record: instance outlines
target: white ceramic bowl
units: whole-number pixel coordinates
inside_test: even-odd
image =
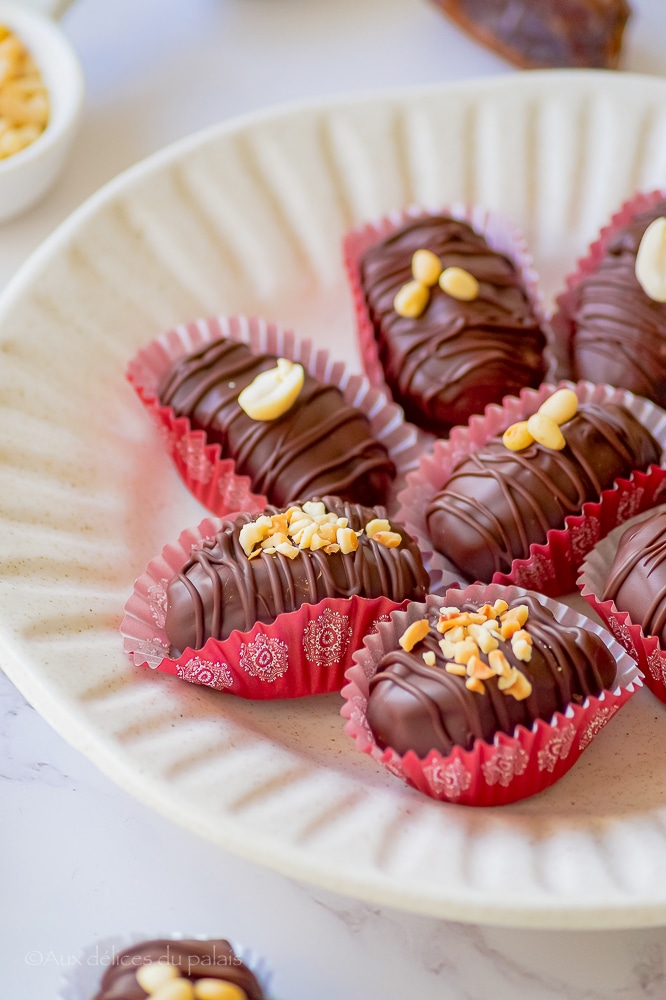
[[[37,63],[49,94],[51,105],[50,120],[42,135],[20,152],[0,161],[0,223],[21,213],[41,198],[56,180],[64,164],[80,118],[84,93],[84,78],[78,57],[59,27],[45,16],[14,3],[5,3],[0,1],[0,24],[5,24],[18,35]]]

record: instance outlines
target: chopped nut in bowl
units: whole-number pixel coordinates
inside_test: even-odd
[[[63,166],[80,117],[84,90],[83,74],[77,57],[63,33],[50,19],[15,3],[0,3],[0,222],[16,216],[34,204],[54,183]]]

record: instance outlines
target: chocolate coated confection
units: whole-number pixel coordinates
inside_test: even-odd
[[[103,975],[98,993],[94,996],[92,1000],[145,1000],[147,994],[137,981],[135,972],[142,966],[153,963],[170,964],[178,968],[183,978],[192,982],[205,978],[216,979],[236,985],[244,990],[248,1000],[265,1000],[265,995],[255,975],[235,954],[227,940],[176,940],[160,939],[142,942],[115,955],[112,963]]]
[[[645,229],[653,220],[666,214],[666,199],[650,210],[640,213],[610,239],[604,256],[594,271],[584,278],[572,292],[571,303],[565,310],[572,334],[572,362],[576,378],[620,386],[652,400],[661,406],[666,406],[666,304],[652,300],[641,287],[635,275],[636,255]]]
[[[662,644],[666,642],[666,512],[660,511],[638,524],[629,527],[621,536],[603,596],[603,600],[613,600],[618,610],[627,612],[634,623],[641,626],[645,634],[657,636]]]
[[[588,695],[596,695],[613,683],[617,667],[611,653],[597,634],[583,628],[559,624],[548,609],[542,606],[533,595],[514,599],[509,605],[527,604],[530,615],[524,627],[533,636],[532,655],[529,663],[516,659],[510,643],[501,643],[506,659],[531,682],[532,692],[523,700],[518,700],[498,688],[498,678],[494,676],[484,682],[485,691],[481,694],[466,687],[466,678],[445,671],[446,661],[437,642],[443,637],[431,627],[429,635],[409,653],[399,648],[384,654],[370,683],[367,719],[377,742],[383,748],[389,746],[402,755],[411,749],[423,759],[433,748],[446,756],[455,745],[470,750],[476,738],[491,742],[496,732],[512,734],[517,724],[530,728],[535,718],[550,720],[555,711],[564,711],[570,703],[581,703]],[[435,666],[429,666],[422,660],[424,650],[435,653]],[[468,602],[461,605],[463,610],[476,610],[480,605]],[[488,664],[487,654],[479,653],[481,660]]]
[[[516,65],[525,68],[570,67],[615,69],[619,60],[623,32],[631,10],[627,0],[435,0],[439,7],[471,36]]]
[[[392,530],[402,535],[401,545],[391,549],[364,534],[360,536],[357,550],[347,554],[305,549],[295,558],[264,552],[249,560],[239,541],[240,530],[244,524],[256,519],[256,515],[242,514],[233,521],[224,522],[216,536],[194,551],[182,570],[168,585],[165,631],[171,644],[171,657],[178,657],[187,646],[198,650],[210,636],[225,640],[234,629],[247,632],[256,622],[271,623],[280,613],[294,611],[306,603],[315,604],[326,597],[345,598],[355,596],[370,598],[385,596],[397,602],[422,599],[430,585],[416,544],[400,525],[392,523]],[[383,508],[368,508],[326,496],[324,502],[328,511],[349,519],[349,528],[359,531],[373,519],[386,517]],[[279,513],[279,508],[266,509],[267,515]]]
[[[328,491],[362,503],[374,504],[385,502],[396,470],[384,446],[372,436],[368,420],[359,410],[346,404],[339,388],[319,382],[306,372],[303,387],[294,405],[282,416],[274,420],[252,420],[237,403],[238,395],[260,372],[276,367],[275,355],[254,355],[246,345],[230,339],[221,338],[178,360],[163,377],[158,392],[161,404],[172,407],[177,415],[189,417],[192,427],[205,430],[209,443],[220,443],[221,457],[234,459],[237,473],[249,476],[254,490],[263,494],[273,503],[283,506],[295,497],[308,498]]]
[[[510,259],[490,249],[485,239],[464,222],[441,216],[429,216],[411,222],[367,251],[360,262],[360,278],[387,384],[410,421],[442,437],[456,424],[465,423],[472,413],[482,413],[487,404],[500,401],[506,394],[517,394],[524,386],[539,386],[546,370],[543,354],[546,341],[518,273]],[[393,299],[401,287],[411,279],[411,258],[417,249],[428,249],[439,257],[443,267],[463,267],[480,282],[479,297],[466,303],[450,296],[435,285],[425,310],[418,318],[404,318],[394,310]]]
[[[566,515],[579,513],[584,502],[594,500],[618,478],[660,462],[661,449],[652,436],[627,409],[614,403],[595,404],[580,405],[577,415],[561,426],[567,445],[559,452],[535,443],[520,452],[509,451],[499,438],[494,438],[456,465],[443,489],[433,498],[426,511],[427,530],[433,546],[453,563],[465,577],[489,583],[495,571],[508,572],[514,559],[528,557],[531,543],[545,543],[548,530],[563,527]]]

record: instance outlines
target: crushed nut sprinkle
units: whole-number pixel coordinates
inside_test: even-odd
[[[49,98],[39,70],[30,54],[18,37],[6,25],[0,25],[0,160],[18,153],[37,139],[47,126],[49,118]]]
[[[514,657],[522,662],[529,662],[532,655],[533,639],[525,627],[529,616],[528,605],[517,605],[510,608],[504,600],[499,599],[491,605],[487,603],[475,611],[463,611],[459,608],[441,607],[435,629],[444,636],[437,642],[445,661],[444,668],[448,673],[466,678],[465,684],[468,689],[480,694],[485,692],[485,681],[496,676],[498,690],[519,700],[525,700],[532,693],[532,685],[528,678],[510,663],[500,645],[509,643]],[[431,632],[428,619],[421,619],[412,623],[398,639],[399,645],[409,652]],[[429,650],[422,653],[423,661],[430,666],[435,666],[434,653]],[[487,662],[482,657],[482,652],[487,658]]]
[[[537,412],[526,420],[519,421],[509,426],[504,433],[502,440],[506,448],[512,451],[521,451],[536,442],[551,450],[562,450],[567,444],[560,427],[575,416],[578,409],[578,398],[573,389],[563,388],[556,391],[542,403]]]
[[[307,501],[301,506],[293,505],[286,511],[272,515],[262,515],[242,526],[239,535],[240,544],[248,559],[252,559],[263,553],[270,555],[279,553],[293,559],[306,549],[313,551],[322,550],[325,554],[341,553],[346,555],[358,550],[359,538],[365,533],[371,540],[388,548],[398,547],[402,541],[402,536],[391,529],[390,521],[383,519],[372,519],[360,532],[350,528],[348,519],[327,511],[324,503],[320,501]]]

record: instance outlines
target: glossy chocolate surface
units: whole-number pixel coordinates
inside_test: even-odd
[[[630,223],[615,234],[610,240],[605,254],[594,271],[583,279],[573,291],[571,304],[565,313],[571,328],[572,342],[572,361],[575,378],[616,385],[648,398],[662,406],[666,406],[666,303],[654,301],[643,290],[635,275],[636,255],[645,229],[655,219],[666,215],[666,199],[653,208],[636,215]]]
[[[527,386],[538,387],[545,375],[544,349],[546,340],[522,285],[520,274],[508,258],[490,249],[484,238],[465,223],[437,215],[413,221],[366,252],[360,263],[360,277],[386,380],[395,400],[404,408],[408,420],[442,437],[455,424],[465,423],[471,414],[483,412],[485,406]],[[463,267],[480,282],[479,297],[469,302],[458,301],[435,285],[424,313],[415,319],[401,317],[394,309],[393,300],[400,287],[411,279],[411,260],[415,250],[428,248],[440,258],[443,267]]]
[[[525,68],[571,67],[612,69],[617,67],[621,49],[623,32],[631,10],[627,0],[435,0],[438,6],[466,32],[516,65]]]
[[[420,757],[425,757],[433,748],[447,755],[455,745],[470,750],[476,738],[491,742],[496,731],[511,734],[519,723],[529,728],[538,717],[549,721],[555,711],[564,711],[569,704],[578,703],[612,685],[616,672],[615,659],[596,633],[575,626],[565,627],[557,622],[550,612],[532,595],[516,598],[509,605],[528,604],[529,618],[524,627],[533,637],[532,658],[528,663],[517,660],[509,643],[501,643],[507,660],[530,680],[533,692],[524,700],[520,701],[498,689],[496,676],[484,682],[485,690],[482,694],[466,689],[465,678],[448,673],[437,641],[443,637],[432,627],[428,636],[409,653],[398,648],[384,655],[370,684],[367,719],[377,742],[383,748],[389,746],[402,755],[411,749]],[[435,666],[426,666],[421,655],[427,650],[436,654]],[[465,610],[476,610],[479,605],[467,602],[460,605]],[[486,654],[480,654],[482,661],[489,662]]]
[[[657,636],[662,644],[666,642],[666,511],[659,511],[639,524],[629,527],[621,536],[602,599],[613,600],[618,610],[627,612],[634,623],[641,626],[645,634]]]
[[[294,406],[282,416],[272,421],[254,421],[237,404],[238,395],[260,372],[276,367],[275,355],[254,355],[246,345],[230,339],[221,338],[176,362],[163,378],[158,393],[161,404],[171,406],[178,416],[188,416],[193,428],[205,430],[209,443],[219,443],[222,457],[234,459],[238,475],[248,475],[255,491],[263,494],[274,504],[285,505],[295,497],[305,499],[328,491],[362,503],[381,503],[386,500],[396,470],[384,446],[372,436],[369,421],[359,410],[346,404],[339,389],[319,382],[306,372],[304,386]]]
[[[582,404],[575,416],[561,427],[568,445],[558,452],[534,443],[523,451],[511,452],[503,445],[501,437],[494,438],[455,466],[444,488],[433,498],[426,511],[427,530],[434,548],[448,558],[466,578],[488,583],[496,571],[508,572],[514,558],[527,558],[531,543],[544,543],[549,529],[563,527],[566,515],[579,513],[584,503],[595,499],[619,477],[626,477],[635,469],[644,469],[660,461],[661,449],[651,435],[627,409],[616,404]]]
[[[303,550],[294,560],[283,555],[262,553],[250,561],[239,543],[240,527],[259,515],[242,514],[233,521],[225,522],[216,536],[194,552],[183,569],[168,585],[165,629],[171,645],[171,656],[178,657],[187,646],[197,650],[212,636],[225,640],[234,629],[246,632],[257,622],[270,623],[281,613],[295,610],[307,603],[315,604],[326,597],[387,597],[397,602],[422,599],[428,589],[429,580],[416,544],[400,525],[391,522],[392,529],[404,539],[398,547],[388,548],[364,534],[360,536],[357,550],[348,554]],[[383,508],[370,509],[332,497],[323,497],[327,510],[349,519],[349,526],[357,532],[374,518],[386,516]],[[270,507],[265,513],[278,513],[278,508]]]
[[[183,940],[157,939],[139,943],[118,953],[102,977],[100,988],[92,1000],[145,1000],[147,994],[136,981],[136,970],[143,965],[155,962],[168,963],[178,967],[182,977],[192,982],[204,978],[211,978],[235,984],[244,990],[249,1000],[265,1000],[265,995],[255,975],[235,954],[227,940]]]

